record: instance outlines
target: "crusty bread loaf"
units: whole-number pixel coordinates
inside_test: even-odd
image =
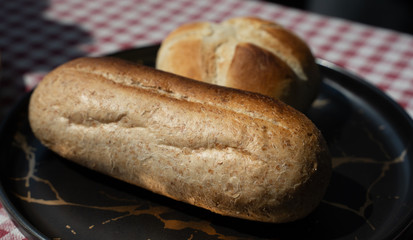
[[[158,52],[156,66],[159,69],[194,79],[223,86],[255,92],[279,99],[301,111],[307,111],[319,91],[320,81],[318,69],[313,56],[307,44],[296,35],[277,24],[262,19],[247,17],[240,17],[227,20],[219,24],[207,22],[199,22],[184,24],[172,32],[164,39]]]
[[[48,74],[33,92],[29,106],[29,121],[35,135],[47,147],[64,157],[92,169],[180,201],[186,202],[224,215],[266,222],[284,222],[296,220],[309,214],[319,203],[323,196],[330,177],[331,163],[323,137],[310,120],[298,111],[279,101],[257,94],[204,83],[113,58],[81,58],[62,65]]]

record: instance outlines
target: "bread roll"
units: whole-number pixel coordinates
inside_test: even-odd
[[[62,65],[48,74],[32,93],[29,106],[29,121],[35,135],[43,144],[62,156],[89,168],[168,197],[204,208],[223,215],[265,222],[288,222],[304,217],[318,205],[323,196],[330,177],[331,163],[323,137],[313,123],[301,113],[279,101],[261,95],[204,83],[113,58],[81,58]]]
[[[313,56],[307,44],[296,35],[275,23],[256,18],[241,17],[227,20],[218,24],[206,22],[198,22],[185,24],[173,31],[164,39],[158,52],[156,65],[158,69],[170,72],[190,78],[218,85],[255,92],[279,99],[301,111],[307,111],[317,94],[320,84],[319,72]]]

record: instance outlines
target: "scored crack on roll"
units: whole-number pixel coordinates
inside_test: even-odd
[[[172,31],[163,41],[157,55],[156,68],[197,80],[219,85],[263,94],[280,100],[303,112],[308,110],[318,93],[321,82],[319,70],[309,46],[302,39],[292,32],[273,22],[253,17],[240,17],[229,19],[220,23],[204,22],[187,23]]]

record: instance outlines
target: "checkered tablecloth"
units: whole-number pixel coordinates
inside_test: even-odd
[[[103,0],[95,1],[73,0],[15,0],[11,1],[2,1],[0,8],[0,50],[2,67],[0,85],[0,121],[4,118],[12,105],[26,92],[34,87],[49,70],[71,59],[86,55],[101,55],[129,48],[144,46],[160,42],[171,30],[184,23],[191,21],[220,21],[230,17],[241,16],[256,16],[277,22],[292,30],[307,41],[316,56],[333,62],[364,78],[388,94],[413,117],[413,36],[392,31],[367,26],[343,20],[321,16],[259,1],[225,0],[200,1],[186,0],[169,0],[165,1],[143,0]],[[0,204],[0,239],[24,239],[23,235],[15,227]]]

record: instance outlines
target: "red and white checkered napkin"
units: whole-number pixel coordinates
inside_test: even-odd
[[[333,62],[361,76],[371,83],[382,89],[406,109],[409,114],[413,117],[413,36],[376,28],[338,19],[329,18],[258,1],[219,0],[209,1],[193,1],[189,0],[169,1],[119,1],[108,0],[94,4],[79,0],[73,1],[70,7],[64,6],[65,1],[55,1],[47,15],[51,18],[82,25],[93,35],[94,43],[81,45],[81,49],[90,54],[99,55],[125,48],[146,45],[156,42],[160,42],[167,34],[181,24],[191,21],[221,21],[227,18],[238,16],[256,16],[277,22],[290,29],[307,41],[316,56]],[[67,9],[83,9],[74,12]]]
[[[316,56],[333,62],[363,77],[386,92],[398,102],[413,116],[413,37],[386,30],[366,26],[338,19],[329,18],[258,1],[222,0],[203,1],[183,0],[130,0],[126,1],[108,0],[93,1],[75,0],[14,0],[12,1],[3,1],[0,8],[0,49],[3,72],[0,84],[0,120],[23,93],[33,88],[48,71],[61,64],[74,58],[86,55],[101,55],[133,47],[138,47],[160,42],[168,33],[183,23],[194,21],[221,21],[227,18],[238,16],[256,16],[277,22],[292,30],[308,42]],[[0,207],[0,239],[22,239],[21,234],[11,226],[11,221],[5,214],[4,209]]]
[[[132,47],[143,46],[159,42],[172,30],[183,23],[191,21],[219,21],[236,16],[256,16],[278,22],[297,33],[308,42],[316,56],[334,62],[363,77],[383,90],[398,102],[413,116],[413,37],[394,32],[321,16],[257,1],[220,0],[206,1],[178,0],[165,1],[137,0],[124,1],[106,0],[96,1],[70,0],[33,1],[27,0],[15,0],[4,3],[0,9],[3,19],[0,25],[0,31],[5,32],[0,39],[4,72],[0,90],[0,119],[5,113],[4,108],[8,108],[24,90],[32,89],[47,71],[58,65],[73,58],[85,55],[100,55]]]
[[[361,25],[356,25],[340,20],[327,20],[317,16],[311,17],[317,19],[320,26],[316,32],[301,30],[296,29],[298,33],[307,39],[315,54],[319,57],[333,62],[362,77],[385,92],[396,101],[413,117],[413,36],[408,35]],[[300,24],[300,29],[306,26]]]
[[[304,39],[310,46],[315,56],[332,62],[365,79],[385,92],[389,95],[396,101],[413,117],[413,36],[392,31],[368,26],[347,21],[341,19],[329,18],[319,15],[306,13],[299,11],[277,7],[273,7],[272,10],[266,8],[258,15],[278,22],[296,33]]]
[[[12,222],[6,212],[1,203],[0,204],[0,239],[9,240],[19,240],[26,239],[20,232]]]

